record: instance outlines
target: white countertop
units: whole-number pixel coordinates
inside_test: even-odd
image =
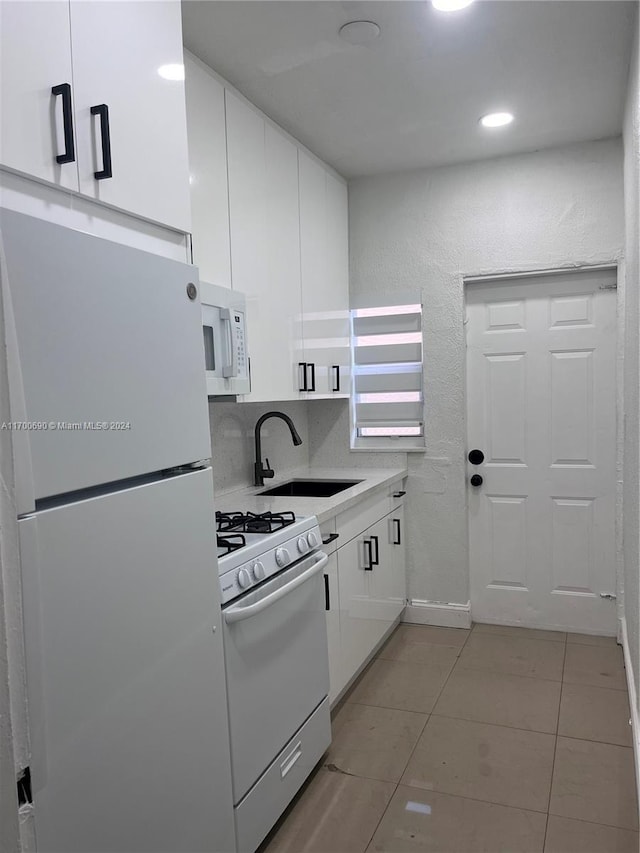
[[[304,467],[290,471],[266,481],[264,486],[258,487],[252,486],[219,494],[216,493],[215,502],[216,509],[222,511],[242,510],[259,513],[269,511],[276,512],[290,510],[301,516],[315,515],[319,523],[323,523],[356,504],[365,497],[376,493],[408,475],[408,468],[371,469],[363,468],[336,468],[338,469]],[[360,480],[361,482],[330,497],[261,496],[258,493],[293,479],[344,480]]]

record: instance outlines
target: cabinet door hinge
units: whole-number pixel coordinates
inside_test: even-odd
[[[611,284],[601,285],[599,286],[599,290],[608,291],[613,290],[617,290],[617,283],[613,283],[615,284]]]

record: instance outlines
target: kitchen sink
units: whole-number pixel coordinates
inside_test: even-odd
[[[361,480],[327,480],[315,479],[311,480],[295,479],[281,484],[272,488],[258,493],[259,495],[272,496],[307,497],[330,497],[363,481]]]

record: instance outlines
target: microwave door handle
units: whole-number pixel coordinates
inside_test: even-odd
[[[229,330],[229,335],[228,339],[230,352],[229,353],[229,359],[227,364],[223,365],[222,372],[224,378],[232,378],[238,376],[238,341],[236,325],[232,317],[232,310],[228,308],[222,308],[220,312],[220,316],[223,322],[228,324]]]

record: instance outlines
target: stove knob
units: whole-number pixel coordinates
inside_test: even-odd
[[[241,589],[245,589],[251,585],[252,581],[248,571],[244,567],[238,571],[237,576],[237,581]]]
[[[256,581],[264,579],[265,575],[265,570],[264,566],[262,562],[258,561],[252,567],[253,575]]]
[[[318,538],[314,532],[307,533],[307,541],[310,548],[316,548],[318,545]]]
[[[304,537],[300,537],[297,541],[297,545],[299,553],[304,553],[308,550],[309,546],[306,539]]]
[[[291,558],[289,553],[286,548],[277,548],[275,556],[276,562],[279,567],[284,567],[290,562]]]

